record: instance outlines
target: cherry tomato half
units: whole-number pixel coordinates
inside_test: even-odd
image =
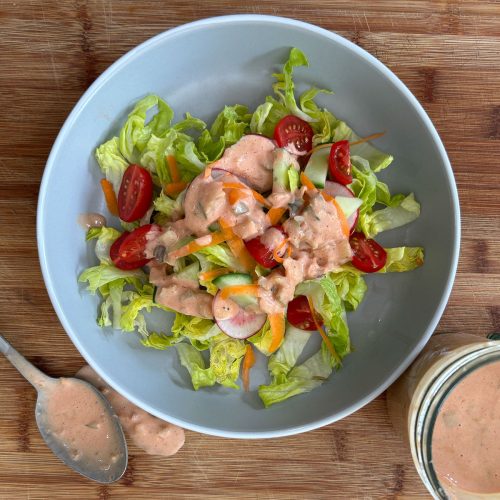
[[[279,121],[274,130],[274,138],[279,147],[288,149],[291,153],[299,155],[304,155],[312,149],[312,141],[314,133],[310,125],[303,120],[293,115],[287,115]]]
[[[333,180],[343,185],[351,184],[352,180],[350,157],[349,141],[343,140],[333,144],[330,151],[329,160],[329,171],[331,180]]]
[[[145,169],[136,164],[132,164],[126,169],[122,180],[118,196],[118,205],[119,217],[126,222],[131,222],[139,219],[144,216],[151,204],[153,192],[153,184],[151,174]]]
[[[246,247],[248,251],[255,260],[261,265],[266,268],[270,269],[275,267],[280,264],[274,259],[273,254],[273,250],[266,246],[262,242],[259,236],[244,242]],[[285,236],[285,233],[282,226],[276,225],[274,228],[280,230]]]
[[[304,330],[312,331],[317,329],[306,295],[299,295],[289,302],[287,310],[287,318],[288,322],[297,328]]]
[[[369,273],[375,272],[383,268],[387,260],[387,254],[383,247],[378,244],[375,240],[366,238],[364,234],[360,232],[354,232],[350,238],[350,245],[353,251],[352,264],[358,269],[364,272]]]
[[[145,257],[145,251],[147,240],[146,236],[151,230],[160,229],[152,224],[148,224],[135,229],[131,233],[125,232],[114,242],[110,249],[110,257],[115,266],[123,270],[130,270],[139,268],[144,266],[151,260]]]

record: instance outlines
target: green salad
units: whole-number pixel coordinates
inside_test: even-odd
[[[103,176],[101,187],[113,224],[108,226],[103,217],[94,217],[88,224],[87,240],[93,243],[99,263],[84,270],[78,278],[91,294],[100,294],[101,302],[97,321],[100,327],[138,333],[145,349],[176,350],[183,368],[188,371],[194,390],[218,384],[235,389],[250,390],[252,370],[257,356],[267,357],[268,382],[255,388],[266,407],[321,386],[340,365],[351,349],[347,314],[357,309],[367,290],[365,274],[410,271],[424,264],[422,247],[383,248],[375,239],[378,234],[412,222],[420,215],[420,206],[413,194],[391,194],[387,185],[377,179],[377,173],[391,165],[393,157],[370,144],[382,133],[361,138],[344,122],[316,103],[317,94],[332,92],[313,87],[297,96],[294,90],[293,68],[309,65],[305,54],[293,47],[281,73],[274,74],[273,93],[253,111],[240,104],[224,106],[211,125],[189,114],[176,123],[171,107],[158,95],[148,95],[136,104],[117,135],[99,146],[94,154]],[[321,347],[307,359],[298,362],[312,336],[321,340]],[[154,309],[164,316],[164,328],[153,331],[147,315]]]

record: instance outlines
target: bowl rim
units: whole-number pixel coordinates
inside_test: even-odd
[[[101,74],[82,95],[66,119],[57,136],[46,163],[40,187],[37,208],[36,234],[40,266],[49,297],[61,324],[75,346],[86,361],[108,384],[133,403],[159,418],[170,422],[186,429],[213,436],[246,439],[275,438],[298,434],[319,428],[345,418],[372,401],[384,391],[400,376],[419,354],[433,333],[443,313],[449,298],[455,278],[458,263],[461,234],[459,198],[452,168],[443,144],[431,120],[417,99],[401,80],[384,64],[365,50],[336,33],[306,22],[284,17],[254,14],[235,14],[207,18],[180,25],[162,32],[136,46],[120,57]],[[108,377],[104,369],[94,363],[91,355],[81,344],[77,333],[71,328],[66,314],[60,304],[54,283],[49,273],[42,222],[51,171],[54,167],[55,159],[65,140],[67,135],[83,108],[112,76],[119,69],[152,47],[168,39],[184,33],[209,26],[242,22],[277,24],[301,29],[330,39],[343,46],[363,59],[390,80],[407,99],[416,111],[428,131],[443,164],[448,181],[454,218],[454,237],[450,270],[446,282],[445,288],[434,314],[421,338],[399,366],[384,382],[362,398],[342,411],[326,417],[311,421],[306,424],[267,431],[227,431],[204,426],[172,417],[156,410],[128,393],[127,388]]]

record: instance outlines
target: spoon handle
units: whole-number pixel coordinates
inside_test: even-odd
[[[42,387],[53,379],[42,372],[27,360],[8,343],[0,333],[0,351],[21,374],[37,389]]]

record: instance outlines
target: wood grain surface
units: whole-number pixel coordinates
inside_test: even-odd
[[[215,0],[209,1],[14,0],[0,2],[0,331],[25,355],[52,376],[70,375],[84,363],[57,320],[47,295],[39,268],[35,237],[36,204],[40,180],[49,151],[62,123],[87,86],[119,56],[151,36],[182,23],[210,16],[237,13],[262,13],[297,18],[340,33],[382,60],[406,83],[426,109],[442,137],[453,165],[461,201],[463,238],[459,270],[451,298],[437,331],[485,333],[500,329],[500,199],[498,192],[500,173],[500,3],[496,1],[453,0],[447,1],[368,1],[304,0],[300,2]],[[95,485],[63,466],[47,449],[38,434],[34,418],[35,392],[2,357],[0,361],[0,499],[219,498],[410,498],[427,496],[404,446],[393,433],[386,416],[384,395],[345,420],[304,435],[256,442],[222,439],[186,432],[186,445],[175,457],[165,459],[148,456],[131,445],[129,469],[120,483],[110,486]]]

